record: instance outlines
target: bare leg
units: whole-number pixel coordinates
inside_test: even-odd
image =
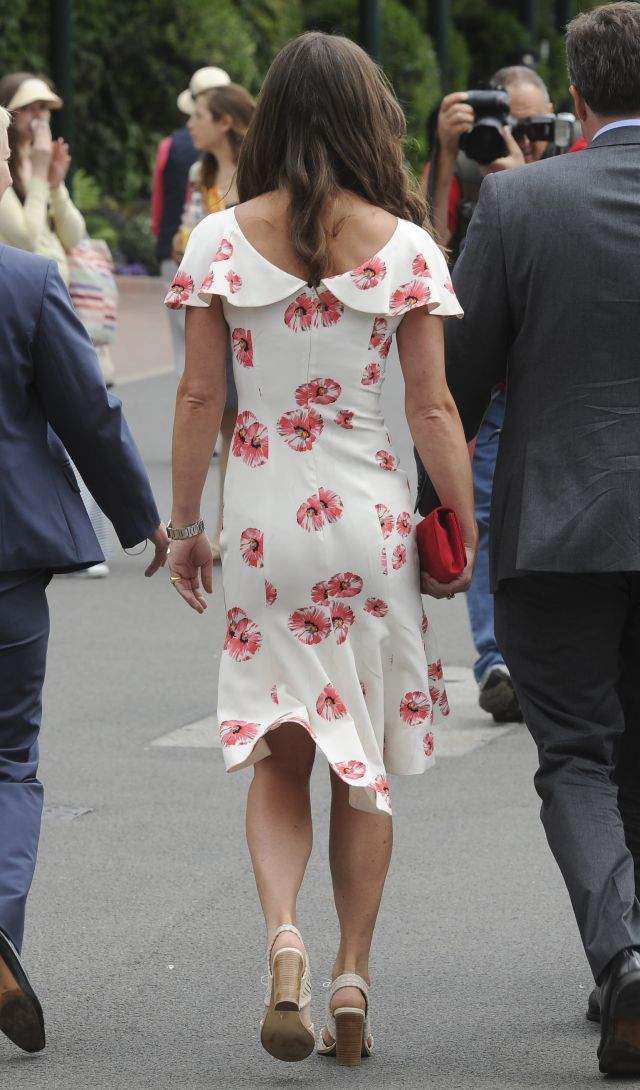
[[[315,744],[303,728],[294,724],[283,724],[267,737],[272,754],[256,764],[248,796],[246,823],[247,839],[258,891],[266,923],[268,950],[273,945],[273,954],[283,946],[304,949],[295,935],[284,933],[273,942],[274,932],[281,923],[296,923],[296,901],[312,848],[312,829],[309,781],[315,755]],[[301,1012],[303,1020],[309,1025],[309,1006]]]
[[[223,520],[223,501],[224,487],[227,467],[236,419],[236,411],[225,409],[221,422],[220,433],[222,442],[219,459],[219,470],[218,487],[219,491],[218,516],[216,532],[212,542],[212,548],[214,555],[214,559],[218,559],[220,555],[220,536]]]
[[[333,967],[332,978],[346,972],[357,973],[369,983],[369,958],[373,934],[392,851],[392,819],[387,815],[362,812],[350,806],[348,800],[348,786],[331,771],[332,799],[330,834],[330,861],[335,903],[340,926],[340,946]],[[336,993],[331,1006],[351,1006],[364,1008],[364,996],[356,989],[345,988]]]

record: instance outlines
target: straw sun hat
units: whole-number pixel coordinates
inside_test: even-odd
[[[50,109],[60,109],[63,105],[62,99],[54,93],[45,81],[37,77],[30,77],[22,81],[6,108],[11,111],[31,105],[37,102],[46,103]]]
[[[229,75],[221,67],[209,66],[198,69],[193,75],[188,88],[181,92],[177,99],[178,108],[184,113],[190,115],[193,111],[197,95],[219,86],[228,85],[231,81]]]

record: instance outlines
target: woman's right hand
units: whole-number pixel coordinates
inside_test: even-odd
[[[463,593],[468,590],[472,579],[476,555],[476,545],[465,543],[467,562],[462,574],[451,582],[446,584],[439,583],[424,571],[421,572],[421,593],[438,599],[447,598],[452,598],[458,593]]]
[[[169,551],[169,561],[170,577],[174,587],[192,609],[201,614],[207,609],[207,603],[200,588],[200,578],[205,591],[210,595],[213,590],[213,562],[211,542],[203,532],[196,537],[184,540],[171,540]]]
[[[33,124],[33,140],[30,150],[30,155],[33,175],[47,180],[49,171],[53,149],[53,144],[51,130],[49,124],[43,120],[35,120]]]

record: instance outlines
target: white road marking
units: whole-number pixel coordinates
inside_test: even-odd
[[[439,726],[436,751],[438,757],[460,757],[500,737],[513,728],[513,724],[496,726],[491,717],[479,709],[477,687],[472,670],[461,667],[450,667],[445,670],[446,685],[452,712],[450,719]],[[211,715],[173,730],[151,742],[153,746],[173,748],[221,748],[216,715]]]

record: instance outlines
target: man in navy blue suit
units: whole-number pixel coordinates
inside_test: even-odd
[[[71,456],[92,495],[113,524],[123,547],[131,547],[149,539],[155,544],[155,555],[145,574],[150,576],[166,562],[168,539],[157,510],[144,466],[124,419],[119,401],[107,393],[92,345],[71,304],[54,261],[0,245],[0,1029],[18,1046],[31,1053],[45,1048],[43,1013],[20,960],[26,902],[35,867],[44,793],[37,778],[38,738],[49,626],[46,588],[53,574],[84,569],[104,559],[82,501],[66,450]],[[10,183],[7,134],[9,114],[0,108],[0,199]]]

